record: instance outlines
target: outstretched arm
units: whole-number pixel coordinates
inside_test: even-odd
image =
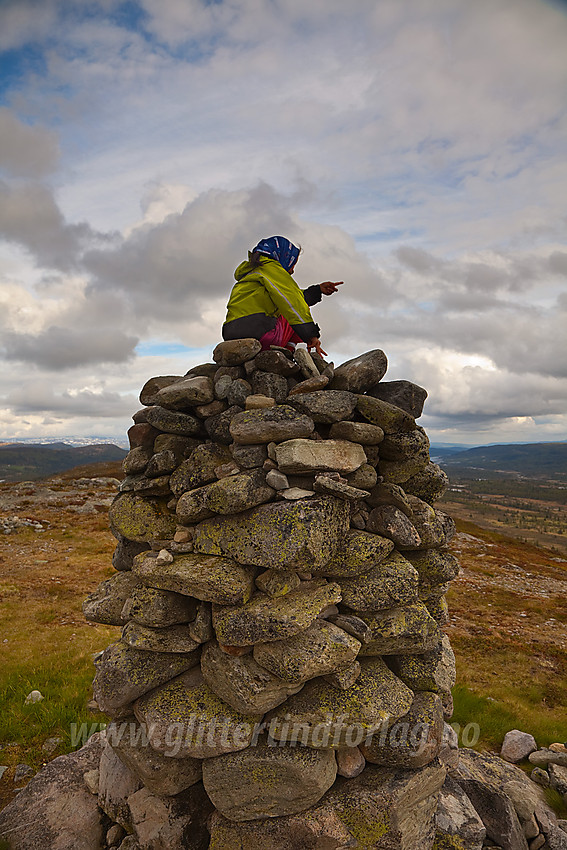
[[[315,350],[320,356],[327,356],[327,352],[322,349],[320,340],[316,337],[312,337],[307,343],[307,348],[309,352],[313,347]]]
[[[326,281],[319,284],[319,288],[324,295],[330,295],[338,291],[338,286],[343,285],[344,281],[334,282]]]

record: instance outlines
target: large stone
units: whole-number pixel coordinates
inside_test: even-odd
[[[454,579],[459,574],[459,563],[455,556],[444,550],[431,549],[423,552],[417,551],[406,551],[405,556],[414,566],[419,574],[420,592],[423,598],[428,598],[434,588]]]
[[[376,764],[387,766],[394,764],[399,768],[414,769],[428,764],[436,758],[441,750],[444,726],[442,700],[437,694],[428,692],[416,693],[411,706],[407,714],[395,721],[387,724],[370,740],[361,744],[361,751],[367,761]]]
[[[159,796],[152,794],[148,788],[143,788],[131,795],[128,800],[132,821],[133,835],[137,840],[136,845],[127,845],[147,850],[169,850],[182,847],[186,850],[206,850],[209,838],[206,822],[212,810],[212,806],[204,790],[203,785],[199,783],[172,797]],[[126,850],[127,837],[121,844],[121,850]]]
[[[97,805],[97,797],[91,793],[84,779],[84,774],[98,769],[102,747],[100,736],[97,732],[80,750],[61,756],[46,764],[0,813],[0,837],[11,850],[100,850],[104,841],[103,815]]]
[[[292,683],[301,684],[310,679],[334,672],[355,659],[361,647],[361,643],[340,628],[324,620],[316,619],[309,628],[285,640],[257,644],[254,648],[254,659],[264,668],[280,679]]]
[[[176,505],[176,514],[178,522],[183,525],[189,525],[214,516],[214,512],[207,506],[208,484],[194,489],[184,492],[179,498]]]
[[[324,389],[329,384],[330,376],[320,374],[319,376],[314,376],[299,383],[294,385],[289,391],[289,395],[292,399],[296,395],[314,392]]]
[[[487,831],[469,799],[455,780],[447,776],[439,797],[439,803],[436,815],[436,846],[440,850],[459,847],[463,850],[482,850]]]
[[[341,580],[342,603],[348,607],[359,612],[374,612],[386,609],[393,608],[417,602],[418,596],[418,573],[409,561],[397,552],[393,552],[384,560],[362,575]]]
[[[150,460],[145,471],[146,478],[155,478],[169,475],[174,471],[178,464],[178,460],[174,452],[170,450],[166,450],[154,454]]]
[[[423,406],[428,394],[424,388],[405,380],[400,381],[382,382],[368,390],[368,394],[403,409],[414,418],[419,418],[423,411]]]
[[[106,648],[97,664],[97,670],[93,685],[94,697],[100,709],[112,716],[144,694],[199,663],[199,651],[183,654],[148,652],[132,648],[120,641]]]
[[[212,379],[204,376],[190,376],[182,379],[159,390],[156,395],[154,404],[179,410],[189,407],[207,404],[214,400],[214,388]]]
[[[383,562],[393,550],[394,546],[393,541],[375,534],[370,534],[363,531],[352,529],[346,533],[343,545],[327,563],[319,569],[313,571],[329,577],[335,577],[348,579],[366,573]]]
[[[517,763],[527,758],[533,752],[537,750],[537,743],[532,735],[516,729],[508,732],[505,735],[500,754],[503,759],[512,763]]]
[[[130,646],[144,651],[172,653],[186,653],[191,652],[198,648],[199,642],[192,638],[187,623],[161,628],[153,628],[131,621],[123,628],[121,640]]]
[[[193,415],[170,410],[155,404],[154,406],[148,407],[146,412],[147,422],[159,431],[181,436],[193,436],[201,432],[201,421]]]
[[[353,779],[339,779],[321,801],[332,809],[346,826],[356,841],[355,848],[362,850],[431,850],[435,833],[435,816],[440,788],[445,778],[445,769],[436,761],[429,765],[410,771],[368,765],[361,775]]]
[[[290,637],[307,628],[324,609],[340,601],[340,587],[336,584],[328,584],[323,579],[310,582],[305,582],[298,588],[281,597],[272,598],[262,593],[255,594],[247,604],[240,606],[213,606],[213,624],[219,643],[234,646],[247,646],[261,642],[281,640]]]
[[[296,374],[300,371],[300,367],[292,358],[287,356],[283,351],[271,350],[266,350],[259,353],[255,358],[254,363],[258,370],[286,377]]]
[[[367,530],[392,540],[399,550],[415,550],[421,545],[421,538],[416,528],[407,516],[399,509],[391,505],[380,505],[372,509],[367,522]]]
[[[227,446],[208,443],[204,443],[195,448],[190,455],[176,470],[170,477],[170,487],[175,496],[179,496],[185,492],[216,480],[215,469],[220,466],[229,462],[233,458]]]
[[[355,840],[330,806],[320,805],[298,814],[245,822],[235,822],[223,817],[220,813],[215,812],[210,820],[211,842],[208,850],[241,850],[255,847],[264,850],[346,850],[354,846]]]
[[[240,468],[250,469],[262,466],[267,459],[267,448],[265,444],[255,445],[241,445],[234,443],[230,448],[231,456]]]
[[[352,503],[360,501],[369,495],[369,491],[363,490],[332,478],[328,475],[324,473],[320,473],[315,478],[313,485],[313,491],[323,495],[329,495]]]
[[[164,451],[170,451],[174,453],[179,463],[190,456],[194,449],[202,443],[198,438],[191,437],[177,436],[173,434],[160,434],[156,439],[154,443],[154,451],[157,453]]]
[[[204,422],[204,426],[209,438],[218,443],[225,445],[229,445],[234,441],[230,432],[230,426],[233,419],[243,411],[242,407],[237,405],[233,405],[221,412],[213,414],[207,417]]]
[[[385,435],[384,439],[380,444],[380,458],[387,461],[403,461],[415,458],[424,458],[424,464],[429,462],[429,440],[425,432],[422,428],[418,427],[411,431],[401,431]]]
[[[132,541],[141,542],[150,541],[154,539],[165,539],[172,538],[175,532],[176,523],[175,516],[167,509],[167,500],[153,497],[127,493],[122,493],[115,499],[109,510],[109,519],[112,532],[118,537],[119,535]]]
[[[316,392],[304,393],[291,397],[289,402],[296,410],[309,416],[317,423],[336,423],[349,418],[356,407],[357,397],[352,393],[333,390],[322,390]]]
[[[123,610],[124,619],[133,620],[144,626],[160,628],[180,623],[187,623],[196,617],[196,602],[185,595],[143,585],[135,572],[132,577],[139,583],[132,590]]]
[[[118,542],[112,557],[112,566],[119,571],[130,571],[135,557],[142,552],[150,549],[149,544],[145,541],[139,542],[127,539],[117,532]]]
[[[360,674],[354,685],[345,690],[336,689],[322,679],[315,679],[307,682],[301,691],[287,700],[284,707],[271,711],[265,718],[270,736],[275,739],[290,744],[324,749],[358,745],[363,740],[376,733],[384,723],[407,714],[413,699],[413,693],[386,665],[380,657],[362,660]]]
[[[305,379],[316,378],[320,375],[320,371],[310,353],[304,349],[300,348],[296,348],[293,355],[294,361],[299,365],[301,373]]]
[[[147,447],[138,446],[130,451],[122,463],[122,469],[126,475],[135,475],[144,472],[152,456],[152,449]]]
[[[253,715],[236,711],[216,696],[204,680],[200,669],[195,668],[142,696],[133,706],[137,718],[146,730],[150,745],[156,750],[171,758],[208,758],[249,747],[257,730],[256,725],[262,717],[261,712]]]
[[[316,441],[301,439],[292,439],[281,443],[276,448],[276,461],[281,472],[288,473],[304,473],[330,471],[337,471],[343,473],[353,472],[366,462],[366,456],[361,445],[347,441],[339,440],[328,440]]]
[[[413,512],[409,498],[401,487],[395,484],[379,482],[371,491],[370,495],[366,500],[367,504],[372,507],[376,507],[384,505],[390,505],[402,511],[407,517],[411,519]]]
[[[336,368],[331,387],[337,390],[347,390],[354,393],[363,393],[375,386],[381,379],[386,372],[388,364],[386,356],[383,351],[377,349],[365,353],[342,364]]]
[[[128,802],[129,796],[142,788],[142,781],[117,754],[107,742],[101,755],[99,767],[98,802],[100,807],[111,820],[116,822],[129,832],[132,828],[131,814]]]
[[[449,480],[446,474],[438,464],[430,461],[425,468],[407,479],[404,484],[404,488],[407,493],[414,495],[431,504],[440,499],[447,489],[449,484]]]
[[[157,563],[157,559],[141,556],[135,561],[134,572],[144,584],[153,587],[173,591],[205,601],[216,602],[223,605],[240,604],[249,600],[254,588],[254,578],[255,572],[253,568],[243,566],[228,558],[211,556],[195,553],[190,553],[175,556],[172,563],[166,564]]]
[[[435,510],[426,502],[412,495],[407,497],[412,509],[412,522],[420,537],[420,545],[415,548],[422,549],[428,549],[442,546],[445,542],[445,533],[443,525]]]
[[[427,455],[419,455],[412,458],[399,461],[394,461],[380,460],[379,467],[379,472],[383,479],[386,483],[401,484],[405,484],[411,478],[427,467],[428,459]]]
[[[124,604],[138,583],[138,579],[129,571],[125,571],[116,574],[100,583],[96,590],[88,595],[82,605],[83,613],[87,621],[113,625],[123,625],[125,620],[122,616],[122,611]]]
[[[283,404],[287,398],[288,392],[288,386],[286,378],[281,375],[262,371],[256,371],[252,377],[252,391],[255,396],[263,396],[274,399],[277,404]]]
[[[455,671],[455,657],[448,637],[444,635],[438,648],[422,654],[410,655],[400,655],[396,657],[396,670],[399,677],[410,687],[415,691],[431,691],[442,694],[450,692],[455,683],[456,678]]]
[[[292,407],[288,405],[277,405],[271,408],[244,411],[234,416],[230,424],[230,433],[235,442],[241,444],[263,444],[298,438],[308,437],[314,431],[314,423],[311,418],[299,413]]]
[[[156,404],[156,397],[160,390],[181,380],[182,380],[182,376],[158,376],[149,379],[144,385],[140,393],[139,399],[142,404],[147,406]]]
[[[266,476],[264,470],[257,469],[250,471],[228,476],[207,486],[204,501],[207,508],[215,513],[225,515],[239,513],[270,501],[275,494],[275,490],[266,484]]]
[[[258,589],[263,592],[272,597],[282,596],[299,587],[301,583],[299,576],[295,571],[287,570],[276,570],[270,569],[257,576],[255,582]]]
[[[399,431],[409,431],[413,430],[417,427],[414,418],[400,408],[370,396],[362,395],[357,396],[357,408],[363,417],[371,423],[380,427],[386,435],[393,434]]]
[[[258,746],[243,751],[205,760],[203,764],[203,782],[207,793],[217,809],[227,818],[239,822],[292,814],[304,811],[318,802],[336,779],[336,763],[333,751],[317,750],[302,747],[296,748],[268,746],[265,739],[261,739]]]
[[[279,705],[286,700],[289,695],[297,692],[302,687],[282,680],[257,663],[250,654],[239,657],[229,655],[221,650],[216,642],[210,642],[205,646],[201,659],[201,668],[204,679],[217,696],[237,711],[247,714],[261,714]]]
[[[361,615],[371,630],[370,638],[361,651],[361,656],[368,655],[397,655],[431,651],[439,645],[440,633],[436,623],[422,603],[417,603],[409,606],[379,612],[373,615]]]
[[[541,768],[547,769],[548,765],[552,764],[567,767],[567,753],[563,752],[556,752],[550,749],[542,749],[531,753],[528,757],[530,762],[534,765]]]
[[[213,360],[220,366],[237,366],[253,359],[256,355],[260,353],[262,346],[258,340],[251,338],[243,338],[245,339],[230,340],[219,343],[215,348],[213,352]]]
[[[332,439],[346,440],[364,445],[378,445],[384,440],[384,432],[380,427],[367,423],[347,421],[334,422],[329,432],[329,437]]]
[[[259,566],[264,568],[306,571],[318,570],[332,558],[349,528],[349,509],[347,503],[328,497],[324,497],[293,503],[280,502],[261,506],[238,516],[210,519],[200,523],[195,529],[194,541],[195,551],[215,555],[228,555],[240,563]]]
[[[144,726],[143,728],[133,716],[124,720],[111,722],[106,728],[106,740],[120,759],[137,779],[155,795],[175,795],[200,781],[202,775],[201,760],[190,758],[169,758],[151,747]]]

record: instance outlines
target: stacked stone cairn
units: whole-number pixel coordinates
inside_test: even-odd
[[[434,505],[446,489],[447,477],[429,458],[427,433],[417,424],[427,393],[409,381],[382,381],[388,365],[383,351],[373,350],[337,367],[303,349],[262,351],[256,339],[220,342],[210,363],[193,368],[184,376],[154,377],[145,384],[129,435],[131,450],[124,462],[126,477],[110,510],[111,529],[118,541],[113,561],[117,572],[85,600],[87,620],[122,626],[122,638],[99,655],[93,693],[100,709],[110,716],[100,765],[98,801],[108,816],[134,836],[139,848],[167,846],[146,832],[157,807],[169,824],[168,845],[190,848],[382,848],[481,847],[485,832],[479,820],[473,843],[458,845],[436,816],[440,791],[445,779],[443,731],[450,714],[456,662],[443,628],[448,618],[445,593],[459,566],[446,547],[455,530],[453,521]]]

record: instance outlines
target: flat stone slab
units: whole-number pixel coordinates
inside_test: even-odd
[[[281,472],[288,473],[305,473],[329,471],[337,471],[343,473],[352,473],[368,460],[362,446],[343,440],[323,440],[319,441],[300,439],[293,439],[280,443],[276,448],[276,461]]]
[[[361,489],[330,478],[323,474],[317,476],[313,485],[313,490],[318,493],[325,495],[330,495],[349,502],[355,502],[364,499],[371,494],[367,491]]]
[[[298,814],[244,822],[235,822],[223,817],[219,812],[214,812],[209,822],[211,834],[210,850],[243,850],[243,848],[262,848],[262,850],[305,850],[319,847],[326,850],[335,850],[335,848],[347,848],[352,845],[353,839],[351,834],[330,807],[321,805]]]
[[[315,392],[303,393],[291,397],[289,402],[296,410],[309,416],[317,423],[330,424],[347,419],[352,415],[357,403],[356,394],[334,390],[320,390]]]
[[[417,427],[414,418],[409,414],[400,408],[379,399],[364,395],[357,396],[357,408],[364,418],[372,424],[376,425],[382,429],[385,434],[393,434],[399,431],[409,431],[413,430]]]
[[[256,644],[254,648],[254,659],[263,667],[279,678],[288,682],[300,684],[310,679],[334,672],[355,659],[361,647],[361,643],[342,629],[325,620],[316,619],[310,627],[294,636],[280,641]]]
[[[305,582],[298,588],[281,597],[273,598],[261,593],[256,594],[247,604],[240,606],[213,606],[213,625],[219,642],[231,646],[247,646],[261,642],[270,642],[290,637],[309,627],[321,611],[341,600],[340,585],[320,580]]]
[[[158,498],[128,493],[122,493],[114,501],[109,510],[109,520],[111,529],[114,534],[138,542],[144,542],[156,539],[171,539],[175,533],[176,523],[175,516],[167,509],[167,499]]]
[[[413,565],[398,552],[392,552],[389,556],[363,575],[341,580],[342,600],[347,607],[358,612],[374,612],[386,609],[390,609],[417,602],[419,575]]]
[[[342,421],[333,423],[329,432],[330,439],[337,439],[346,440],[364,445],[378,445],[384,440],[384,432],[380,427],[369,423],[365,423],[348,421]]]
[[[243,338],[245,339],[230,340],[219,343],[215,348],[213,352],[213,360],[220,366],[237,366],[253,359],[256,355],[260,353],[262,347],[259,341],[254,338]]]
[[[290,744],[299,742],[305,746],[325,749],[359,745],[367,736],[375,734],[384,722],[401,717],[407,713],[413,701],[413,693],[386,665],[380,657],[361,661],[361,672],[354,685],[345,690],[336,689],[322,679],[309,680],[298,694],[289,698],[284,707],[268,713],[265,719],[271,737]]]
[[[148,423],[158,430],[167,433],[174,434],[180,436],[195,436],[201,432],[201,421],[196,417],[190,414],[170,410],[157,405],[146,408],[146,419]]]
[[[370,533],[358,530],[349,530],[346,535],[344,546],[319,570],[313,570],[328,577],[351,578],[366,573],[387,559],[394,547],[394,543],[389,539]]]
[[[180,623],[187,623],[196,617],[196,601],[184,595],[166,590],[146,586],[142,583],[137,574],[133,572],[133,576],[137,581],[137,585],[133,588],[130,596],[125,604],[122,612],[125,619],[135,621],[144,626],[160,628]],[[157,560],[149,558],[153,561]]]
[[[140,581],[128,570],[114,575],[110,578],[101,582],[95,590],[87,596],[82,605],[83,614],[88,621],[112,625],[123,625],[125,621],[121,614],[125,602]]]
[[[377,349],[365,353],[345,362],[336,368],[331,387],[338,390],[347,390],[354,393],[363,393],[375,386],[381,379],[387,371],[388,361],[383,351]]]
[[[204,376],[193,376],[184,378],[161,389],[156,393],[154,404],[177,409],[207,404],[214,400],[214,386],[211,378]]]
[[[423,411],[423,407],[428,394],[425,389],[411,382],[404,380],[397,381],[381,382],[375,386],[368,390],[368,394],[401,408],[415,418],[419,418]]]
[[[444,725],[442,700],[439,695],[429,692],[420,692],[415,695],[409,712],[397,720],[387,725],[369,741],[362,743],[360,749],[368,762],[385,766],[395,765],[400,768],[413,769],[427,765],[437,757],[441,749]]]
[[[421,603],[416,603],[402,608],[396,608],[374,614],[360,615],[366,622],[371,630],[371,636],[369,641],[363,648],[360,655],[391,655],[414,654],[419,651],[424,653],[436,649],[439,645],[441,635],[436,622],[431,616],[426,606]]]
[[[296,362],[282,351],[272,350],[264,350],[255,356],[254,363],[258,370],[288,377],[299,372],[300,368]]]
[[[97,668],[93,686],[94,697],[100,709],[112,716],[144,694],[199,663],[199,651],[183,654],[149,652],[133,648],[120,641],[106,648],[97,664]]]
[[[230,422],[230,434],[235,442],[241,444],[263,444],[298,438],[307,437],[314,431],[314,422],[310,417],[299,413],[292,407],[288,405],[278,405],[265,409],[247,410],[235,415]]]
[[[209,758],[249,747],[262,714],[251,715],[236,711],[216,695],[205,682],[200,669],[196,668],[169,681],[137,700],[134,706],[135,715],[146,730],[150,746],[171,758]]]
[[[138,649],[152,652],[181,653],[193,652],[201,645],[191,637],[188,623],[160,628],[153,628],[131,621],[123,627],[121,640],[130,646]]]
[[[284,702],[288,696],[298,691],[303,684],[294,684],[282,680],[257,663],[255,659],[249,654],[239,657],[229,655],[221,650],[214,640],[204,647],[201,659],[201,669],[204,679],[217,696],[237,711],[247,714],[265,713]]]
[[[135,559],[133,570],[140,581],[149,586],[177,592],[204,601],[216,602],[222,605],[240,604],[248,601],[253,593],[255,570],[251,567],[245,567],[227,558],[194,553],[175,556],[171,564],[158,564],[155,558],[148,557],[143,554]]]
[[[347,503],[330,497],[319,497],[308,501],[271,503],[236,516],[208,519],[196,526],[194,533],[194,546],[196,552],[218,555],[226,555],[241,563],[273,569],[308,571],[317,570],[330,561],[349,528],[349,508]]]
[[[237,822],[269,818],[301,812],[317,803],[334,782],[336,777],[336,761],[332,750],[317,750],[301,747],[296,748],[269,746],[263,740],[259,745],[240,752],[205,760],[203,764],[203,781],[205,789],[218,811],[226,817]]]

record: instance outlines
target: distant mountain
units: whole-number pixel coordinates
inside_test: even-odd
[[[47,445],[19,444],[10,444],[0,445],[0,480],[11,481],[33,480],[50,476],[75,467],[95,463],[120,461],[127,455],[126,451],[112,444],[102,444],[77,447],[70,447],[60,443]]]
[[[476,447],[458,452],[430,452],[438,455],[438,462],[451,478],[493,478],[513,475],[532,478],[559,479],[567,477],[567,442],[556,443],[506,444]]]

